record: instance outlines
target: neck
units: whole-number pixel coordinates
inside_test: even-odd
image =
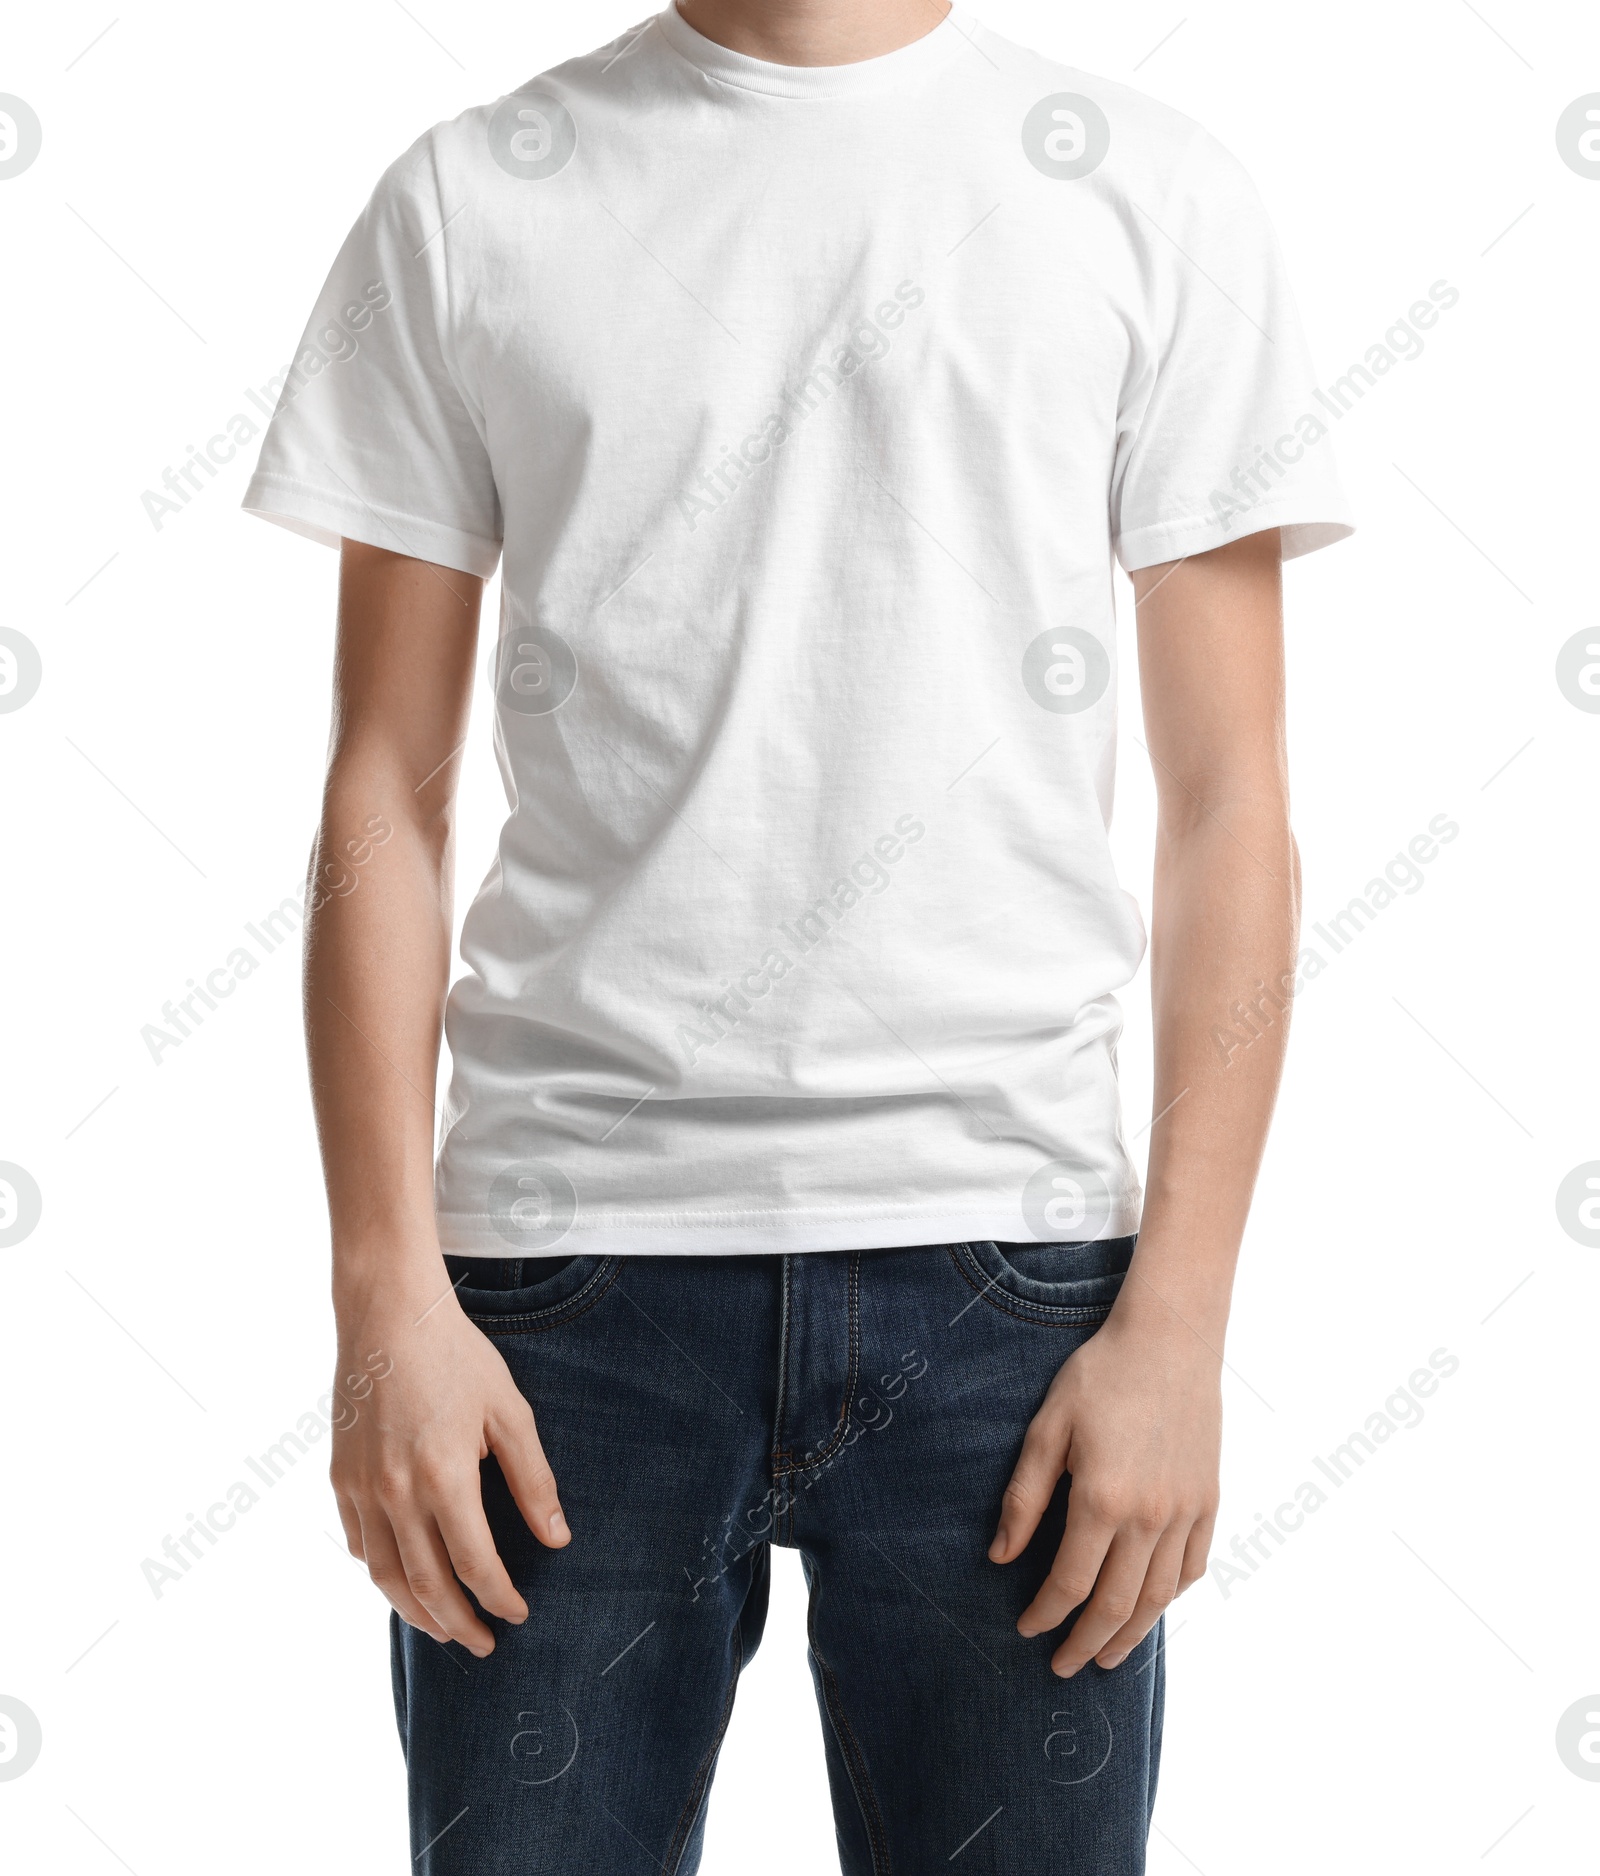
[[[950,0],[677,0],[677,11],[686,22],[705,37],[733,51],[772,63],[797,66],[844,66],[890,53],[927,35],[950,11]]]

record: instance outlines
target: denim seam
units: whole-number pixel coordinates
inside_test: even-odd
[[[604,1266],[595,1272],[580,1289],[564,1302],[550,1305],[543,1310],[513,1315],[474,1315],[468,1312],[469,1320],[491,1337],[499,1330],[517,1334],[539,1333],[561,1325],[592,1308],[618,1279],[627,1260],[618,1256],[607,1260],[614,1265],[608,1274]],[[582,1300],[596,1284],[600,1286],[586,1302]]]
[[[786,1453],[781,1454],[782,1463],[775,1465],[775,1476],[783,1476],[804,1472],[826,1463],[838,1449],[848,1430],[851,1406],[859,1376],[859,1278],[861,1253],[852,1253],[849,1270],[847,1311],[848,1335],[847,1380],[839,1421],[829,1442],[810,1458],[798,1464],[790,1462]]]
[[[785,1438],[788,1415],[787,1397],[790,1317],[790,1294],[791,1266],[788,1254],[782,1254],[780,1275],[780,1335],[778,1356],[777,1405],[774,1447],[774,1458],[786,1454]]]
[[[824,1701],[838,1738],[853,1792],[867,1832],[874,1876],[892,1876],[887,1840],[878,1803],[864,1756],[845,1712],[836,1677],[817,1646],[815,1632],[815,1594],[814,1589],[808,1612],[808,1643],[818,1666]]]
[[[1103,1320],[1111,1311],[1113,1304],[1093,1305],[1058,1305],[1038,1302],[1014,1296],[979,1268],[983,1283],[976,1282],[960,1255],[970,1247],[963,1243],[949,1246],[950,1255],[961,1277],[986,1302],[998,1311],[1038,1326],[1080,1326]],[[1007,1303],[1016,1304],[1015,1308],[1007,1308]],[[1024,1314],[1033,1310],[1038,1314]]]
[[[790,1344],[790,1309],[791,1263],[789,1254],[783,1254],[780,1269],[780,1333],[774,1438],[770,1461],[774,1482],[783,1475],[789,1465],[790,1455],[785,1443],[788,1414],[787,1396]],[[786,1544],[793,1541],[792,1504],[780,1507],[776,1519],[779,1531],[774,1540]]]
[[[706,1795],[715,1761],[731,1718],[737,1687],[744,1663],[742,1634],[736,1626],[734,1633],[735,1661],[725,1697],[721,1717],[715,1735],[703,1757],[679,1820],[663,1867],[669,1876],[676,1876],[697,1816]]]

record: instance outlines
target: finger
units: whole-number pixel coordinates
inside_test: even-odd
[[[372,1507],[359,1519],[362,1553],[372,1579],[404,1621],[442,1643],[449,1638],[412,1594],[390,1523],[380,1508]]]
[[[1113,1520],[1099,1515],[1088,1496],[1075,1492],[1069,1494],[1066,1527],[1051,1570],[1017,1624],[1019,1632],[1029,1637],[1055,1628],[1092,1595],[1105,1558],[1117,1534]]]
[[[1047,1402],[1030,1422],[1016,1466],[1004,1492],[997,1530],[987,1553],[992,1562],[1005,1563],[1019,1555],[1035,1533],[1064,1469],[1070,1431],[1065,1417],[1054,1412]]]
[[[494,1635],[473,1611],[452,1570],[445,1544],[432,1517],[415,1511],[394,1521],[393,1527],[401,1562],[412,1594],[441,1630],[482,1659],[494,1649]]]
[[[1212,1509],[1192,1527],[1187,1540],[1178,1585],[1178,1595],[1183,1593],[1206,1574],[1217,1512]]]
[[[1128,1526],[1115,1536],[1100,1571],[1093,1594],[1051,1660],[1053,1671],[1065,1678],[1077,1673],[1133,1615],[1155,1545],[1155,1533],[1147,1536]]]
[[[458,1500],[437,1508],[436,1519],[455,1574],[471,1591],[483,1608],[509,1622],[520,1623],[528,1619],[528,1606],[515,1587],[496,1548],[480,1497],[475,1489]]]
[[[360,1517],[353,1502],[340,1493],[335,1492],[336,1507],[350,1554],[360,1561],[365,1561]]]
[[[1151,1631],[1179,1592],[1179,1579],[1185,1556],[1188,1528],[1181,1523],[1162,1533],[1151,1556],[1133,1613],[1123,1625],[1094,1655],[1098,1665],[1107,1670],[1117,1667]]]
[[[515,1406],[502,1415],[492,1416],[486,1429],[489,1447],[498,1461],[514,1500],[534,1536],[549,1548],[564,1548],[572,1536],[560,1506],[555,1478],[538,1437],[532,1409],[519,1395]]]

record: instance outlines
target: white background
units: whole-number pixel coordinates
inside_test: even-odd
[[[1071,6],[994,2],[981,15],[1006,36],[1155,93],[1205,122],[1255,173],[1279,224],[1324,385],[1442,278],[1461,303],[1338,427],[1336,445],[1362,531],[1289,571],[1291,738],[1309,936],[1441,813],[1461,834],[1304,993],[1275,1138],[1246,1244],[1227,1386],[1229,1437],[1218,1551],[1284,1499],[1437,1348],[1461,1363],[1426,1408],[1242,1584],[1201,1583],[1171,1617],[1168,1740],[1150,1864],[1156,1876],[1425,1871],[1556,1876],[1593,1867],[1600,1795],[1556,1754],[1557,1719],[1600,1687],[1594,1614],[1597,1252],[1562,1231],[1556,1186],[1600,1151],[1596,1099],[1594,776],[1600,724],[1557,689],[1556,652],[1594,619],[1594,344],[1600,190],[1558,160],[1557,115],[1600,83],[1600,16],[1586,6],[1455,0],[1135,0]],[[332,1373],[325,1224],[302,1068],[295,947],[286,946],[157,1068],[139,1031],[301,880],[324,752],[335,557],[239,514],[249,450],[157,532],[139,498],[286,363],[336,247],[382,167],[423,129],[632,24],[632,9],[381,0],[137,6],[59,3],[12,22],[0,77],[44,122],[43,155],[0,189],[8,411],[0,453],[7,552],[0,619],[40,647],[43,687],[0,725],[7,897],[0,1158],[27,1167],[45,1196],[39,1228],[0,1255],[4,1531],[0,1690],[40,1716],[43,1755],[0,1793],[4,1860],[17,1873],[400,1871],[409,1865],[381,1601],[341,1547],[322,1454],[306,1459],[159,1601],[139,1566],[318,1398]],[[794,1556],[780,1552],[768,1639],[745,1679],[712,1801],[706,1872],[836,1868]],[[1147,903],[1152,809],[1126,640],[1125,736],[1115,837],[1125,880]],[[477,887],[502,809],[479,700],[464,790],[460,900]],[[1148,1116],[1148,1023],[1138,983],[1123,1052],[1130,1130]],[[770,1815],[771,1767],[791,1797]]]

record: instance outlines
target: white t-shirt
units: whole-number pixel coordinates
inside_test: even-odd
[[[493,729],[511,812],[466,926],[446,1023],[454,1073],[438,1163],[437,1214],[445,1250],[485,1254],[777,1252],[1119,1235],[1137,1228],[1140,1194],[1118,1116],[1116,992],[1137,970],[1145,931],[1108,854],[1115,728],[1113,555],[1132,571],[1277,526],[1293,556],[1350,531],[1289,290],[1261,202],[1232,157],[1168,107],[1005,42],[959,11],[906,48],[848,67],[779,67],[712,44],[672,11],[425,135],[386,172],[338,257],[271,426],[245,506],[329,544],[345,536],[488,577],[503,560]]]

